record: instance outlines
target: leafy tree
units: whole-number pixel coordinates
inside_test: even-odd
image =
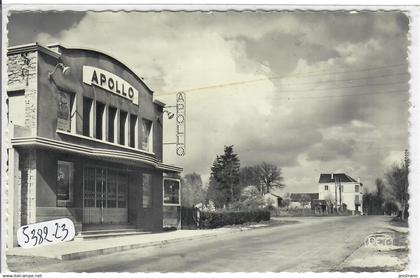
[[[272,188],[276,187],[279,188],[283,188],[286,186],[282,184],[283,178],[281,174],[281,170],[278,166],[264,162],[258,165],[245,167],[241,168],[240,173],[240,182],[242,187],[251,186],[251,185],[257,187],[261,195],[263,195],[270,192]]]
[[[264,162],[260,165],[259,164],[260,172],[259,170],[260,176],[260,181],[262,184],[263,191],[262,194],[267,193],[269,193],[271,189],[275,187],[278,188],[284,188],[286,184],[282,184],[283,178],[281,174],[281,170],[278,166]]]
[[[385,175],[387,182],[390,186],[390,191],[393,196],[399,203],[402,211],[401,218],[405,220],[405,215],[408,210],[408,202],[409,198],[408,185],[409,161],[409,157],[407,149],[405,152],[405,157],[404,161],[399,164],[394,164],[388,171]]]
[[[301,194],[299,200],[302,205],[302,209],[306,208],[305,207],[305,205],[306,205],[311,201],[311,197],[307,194]]]
[[[245,210],[249,210],[256,209],[260,208],[265,205],[265,201],[263,197],[259,194],[259,190],[254,186],[248,186],[244,188],[243,187],[241,194],[240,199],[232,204],[232,209]]]
[[[376,197],[379,203],[381,203],[381,206],[384,201],[385,184],[383,180],[381,178],[377,178],[375,181],[376,189]]]
[[[385,202],[384,207],[384,211],[386,214],[391,215],[397,213],[398,213],[398,207],[395,203],[395,202],[389,200]]]
[[[240,182],[241,188],[244,188],[248,186],[255,186],[258,190],[260,186],[260,169],[256,164],[255,166],[251,166],[241,167],[240,170]]]
[[[384,194],[385,190],[385,185],[382,179],[378,178],[375,181],[376,192],[369,192],[365,187],[365,190],[363,196],[363,201],[364,211],[368,213],[370,215],[382,215],[384,211],[384,206],[385,198]]]
[[[208,199],[213,200],[217,207],[229,206],[233,202],[239,199],[240,195],[239,176],[240,162],[237,154],[233,153],[233,145],[229,146],[225,146],[223,155],[217,156],[211,168],[211,172],[208,193]]]
[[[182,180],[181,192],[182,204],[183,206],[187,206],[190,207],[195,205],[199,203],[204,203],[205,201],[205,191],[203,188],[203,183],[200,175],[196,173],[189,173],[184,176]]]

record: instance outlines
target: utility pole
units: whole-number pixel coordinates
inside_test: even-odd
[[[335,191],[334,189],[335,197],[335,206],[336,212],[338,207],[337,204],[338,206],[337,201],[337,179],[335,175],[333,174],[335,186]]]
[[[339,194],[339,203],[340,211],[342,211],[342,198],[341,194],[342,196],[341,183],[340,178],[338,178]]]

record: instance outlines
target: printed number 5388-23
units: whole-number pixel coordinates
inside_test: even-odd
[[[41,246],[63,242],[68,241],[73,239],[75,235],[75,230],[73,222],[67,218],[63,218],[55,220],[31,224],[20,227],[17,232],[17,237],[18,243],[21,247],[25,248],[29,248]]]

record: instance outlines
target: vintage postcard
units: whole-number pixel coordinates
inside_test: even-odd
[[[3,9],[2,143],[2,277],[20,277],[23,272],[48,277],[55,272],[87,276],[93,273],[158,273],[269,272],[275,276],[287,273],[356,273],[390,275],[394,277],[417,277],[418,265],[415,213],[419,198],[414,192],[419,151],[415,143],[416,85],[418,14],[417,7],[313,7],[287,8],[279,6],[243,8],[209,7],[101,7],[8,6]]]

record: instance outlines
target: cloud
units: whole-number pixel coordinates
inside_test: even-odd
[[[354,152],[354,146],[357,142],[353,139],[342,140],[332,139],[326,139],[321,142],[315,145],[308,151],[307,156],[308,154],[308,159],[312,160],[316,160],[325,161],[334,160],[339,158],[343,158],[347,159],[351,158]]]
[[[396,158],[389,153],[402,151],[407,145],[408,132],[407,53],[407,16],[398,12],[362,12],[355,14],[344,12],[205,12],[132,12],[128,13],[90,12],[71,29],[65,28],[59,33],[42,32],[37,39],[44,43],[60,41],[64,46],[94,48],[109,54],[127,64],[151,86],[161,101],[173,104],[175,96],[167,93],[187,90],[187,156],[177,157],[172,146],[165,146],[165,161],[183,166],[186,172],[197,172],[208,177],[210,167],[217,154],[223,153],[223,145],[233,145],[241,160],[242,165],[251,165],[264,161],[276,164],[283,169],[286,183],[291,190],[306,191],[314,190],[320,172],[341,171],[355,177],[359,176],[368,184],[385,171],[383,162]],[[165,141],[174,141],[174,122],[165,120]],[[188,91],[192,89],[215,85],[238,83],[245,81],[242,85],[224,86]]]

